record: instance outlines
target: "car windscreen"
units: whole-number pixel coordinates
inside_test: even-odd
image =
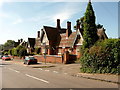
[[[32,57],[29,57],[29,59],[34,60],[36,58]]]
[[[10,57],[8,56],[3,56],[6,57]]]

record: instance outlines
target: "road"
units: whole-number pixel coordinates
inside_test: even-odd
[[[46,69],[46,70],[41,69],[43,68],[31,68],[26,65],[16,64],[18,63],[13,63],[10,61],[2,61],[2,63],[0,67],[0,70],[2,74],[1,73],[0,78],[2,75],[2,82],[1,81],[0,84],[2,83],[1,87],[4,88],[118,88],[118,85],[113,83],[105,82],[94,80],[87,79],[83,78],[70,76],[66,74],[62,74],[55,71],[51,71]]]

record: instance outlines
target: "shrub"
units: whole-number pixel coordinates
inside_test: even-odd
[[[13,56],[17,56],[17,52],[16,48],[13,48],[12,50],[12,54]]]
[[[8,52],[6,51],[5,50],[4,55],[8,55]]]
[[[16,51],[15,51],[18,57],[19,55],[20,57],[19,52],[23,47],[24,49],[24,47],[20,45],[16,47]]]
[[[8,52],[9,55],[12,55],[12,50],[11,48]]]
[[[35,53],[38,54],[40,53],[40,48],[36,47],[35,49]]]
[[[92,47],[88,50],[89,49],[85,50],[85,51],[83,55],[80,60],[82,66],[80,70],[83,72],[94,73],[109,73],[120,74],[120,71],[118,71],[120,66],[120,59],[119,61],[120,55],[120,39],[108,39],[101,42],[98,42]]]
[[[26,48],[22,48],[19,50],[19,54],[20,58],[21,58],[27,55],[27,51]]]

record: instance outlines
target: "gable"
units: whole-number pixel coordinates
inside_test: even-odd
[[[73,45],[82,45],[83,43],[83,35],[82,37],[83,33],[81,33],[81,31],[79,29],[75,32],[77,33],[74,40]]]

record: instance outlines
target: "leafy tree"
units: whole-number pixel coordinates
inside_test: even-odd
[[[105,40],[97,42],[94,46],[93,45],[90,49],[86,49],[86,50],[83,55],[80,59],[81,64],[82,66],[80,70],[82,71],[80,72],[95,73],[109,73],[120,74],[120,69],[119,71],[120,65],[120,58],[119,60],[120,56],[120,39],[107,39]]]
[[[40,52],[40,48],[36,47],[35,50],[36,54],[39,54]]]
[[[19,52],[23,47],[24,49],[24,47],[20,45],[16,47],[16,51],[15,51],[17,55],[18,56],[19,56]]]
[[[9,55],[12,55],[12,50],[11,48],[8,52]]]
[[[95,17],[92,5],[91,6],[91,2],[89,2],[87,6],[87,7],[84,18],[83,23],[83,30],[84,28],[83,36],[84,40],[83,44],[83,48],[89,48],[94,45],[94,44],[98,39],[97,31],[95,21]]]
[[[9,46],[14,46],[15,42],[14,40],[7,40],[7,41],[4,45],[4,47],[9,47],[7,46],[11,47]]]
[[[25,47],[23,47],[23,48],[19,50],[19,54],[20,58],[25,57],[27,55],[27,51]]]
[[[4,50],[3,49],[3,45],[1,43],[0,47],[0,51]]]
[[[16,48],[13,48],[12,50],[12,54],[13,56],[17,56],[17,53]]]

